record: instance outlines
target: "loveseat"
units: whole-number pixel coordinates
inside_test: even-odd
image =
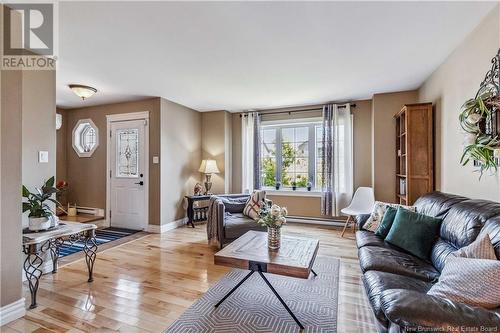
[[[359,215],[357,219],[359,230],[355,233],[364,286],[376,318],[377,328],[380,333],[389,332],[423,332],[427,331],[442,332],[481,332],[489,328],[500,332],[500,308],[490,310],[455,302],[426,294],[433,284],[437,281],[444,266],[446,258],[451,252],[468,245],[484,233],[488,233],[495,248],[496,257],[500,259],[500,203],[483,200],[474,200],[460,196],[438,192],[433,192],[420,197],[415,203],[417,212],[442,219],[439,236],[433,246],[429,261],[420,259],[386,242],[372,232],[361,229],[369,215]]]

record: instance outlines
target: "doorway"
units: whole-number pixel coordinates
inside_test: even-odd
[[[149,112],[140,112],[136,113],[107,115],[107,185],[106,216],[111,227],[138,230],[146,229],[148,222],[148,213],[149,200],[148,196],[149,184]]]

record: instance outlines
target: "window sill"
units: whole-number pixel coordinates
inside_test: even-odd
[[[282,189],[278,190],[270,189],[265,189],[264,187],[264,191],[265,190],[267,195],[274,196],[287,196],[308,197],[321,197],[321,192],[312,190],[313,191],[308,191],[304,189],[300,189],[294,191],[290,189]]]

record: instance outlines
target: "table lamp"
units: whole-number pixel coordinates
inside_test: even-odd
[[[204,173],[206,178],[204,183],[205,187],[206,190],[205,195],[211,194],[210,191],[212,185],[211,180],[211,175],[215,173],[219,173],[219,169],[218,168],[215,160],[212,160],[208,159],[206,160],[202,160],[199,170],[199,172],[200,172]]]

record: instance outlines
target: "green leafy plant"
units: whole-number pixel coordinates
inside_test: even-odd
[[[53,203],[57,206],[60,206],[60,203],[56,200],[51,197],[59,191],[54,185],[54,176],[45,181],[41,188],[36,188],[36,192],[30,192],[24,184],[22,187],[22,196],[25,200],[22,204],[22,209],[23,213],[29,210],[29,217],[37,218],[44,217],[49,217],[55,214],[54,213],[51,208],[46,202],[49,201]]]
[[[466,133],[466,137],[464,150],[460,160],[462,165],[467,165],[472,160],[477,160],[479,164],[480,179],[485,171],[491,171],[495,174],[498,168],[495,160],[494,151],[500,148],[500,140],[495,136],[483,133],[480,125],[483,120],[491,116],[491,108],[498,106],[499,98],[490,91],[486,91],[476,97],[477,98],[467,100],[462,106],[462,110],[459,116],[460,125]]]

